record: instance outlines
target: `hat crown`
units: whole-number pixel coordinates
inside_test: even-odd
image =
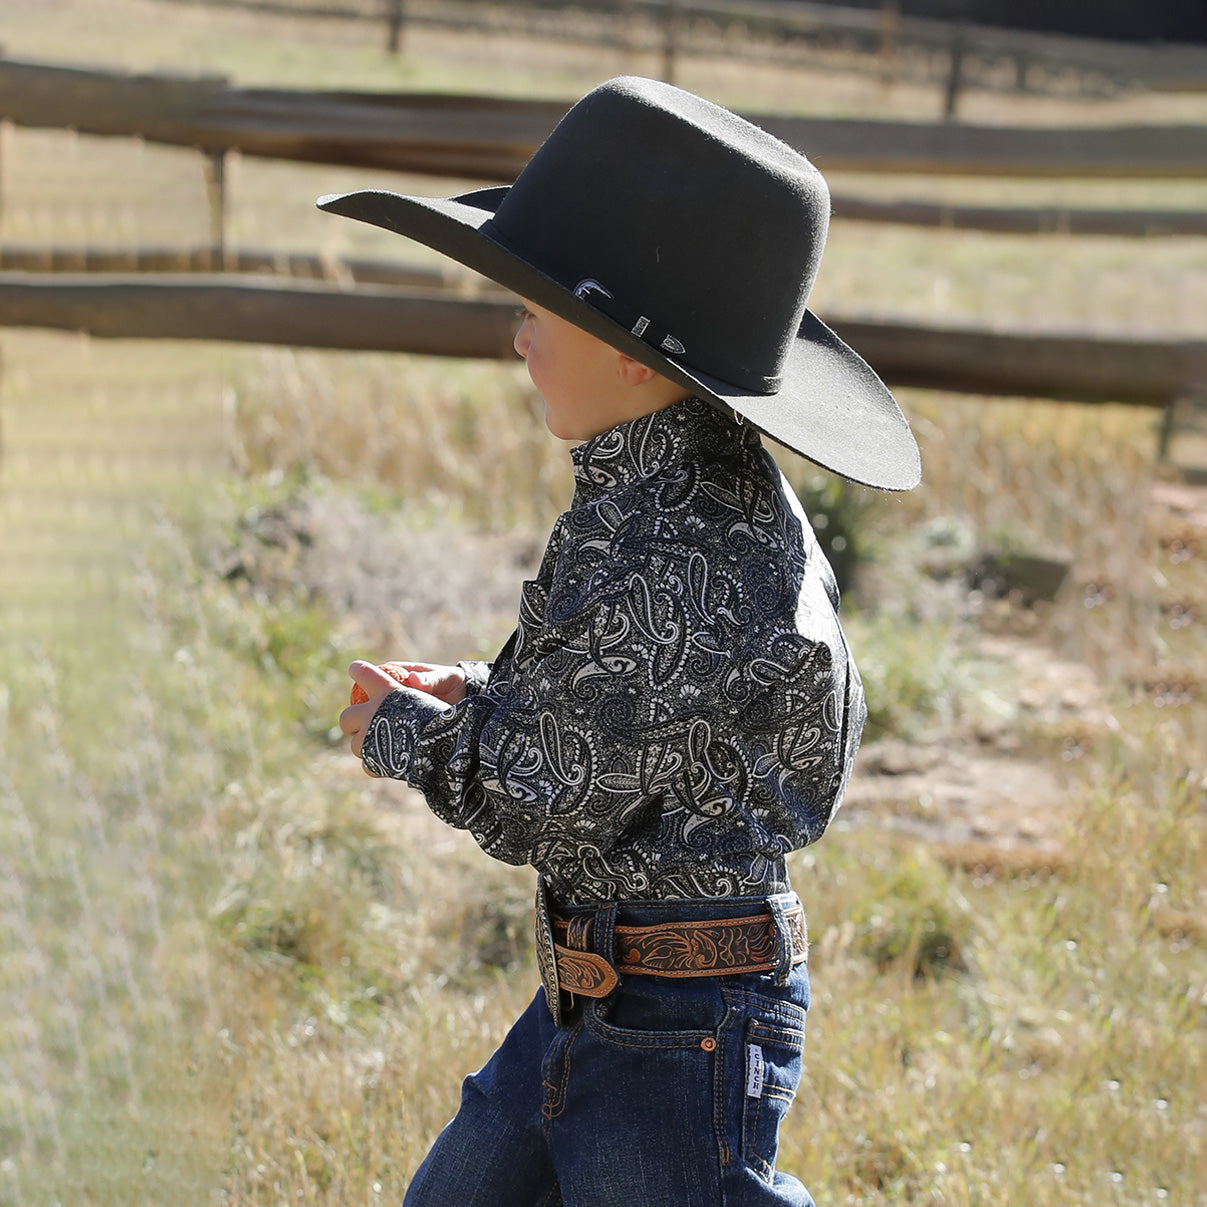
[[[679,363],[758,392],[773,392],[803,316],[825,242],[830,198],[822,175],[805,157],[749,122],[690,93],[656,81],[622,76],[591,91],[567,113],[514,183],[481,232],[571,291],[589,281],[579,296],[629,325],[633,317],[672,339],[663,345]]]
[[[482,189],[452,198],[409,197],[377,189],[320,198],[320,207],[416,238],[580,327],[834,472],[871,486],[908,490],[920,480],[919,453],[907,420],[877,373],[806,307],[824,246],[830,207],[825,181],[805,157],[756,126],[696,96],[654,81],[622,76],[595,89],[567,113],[512,186]]]

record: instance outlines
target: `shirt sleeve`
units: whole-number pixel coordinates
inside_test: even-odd
[[[614,547],[596,566],[577,553],[539,598],[529,591],[517,635],[500,656],[490,682],[452,707],[404,687],[388,694],[368,727],[361,755],[370,772],[402,779],[422,792],[435,815],[470,833],[488,854],[507,863],[530,863],[564,886],[583,880],[635,883],[642,867],[716,862],[742,851],[772,860],[821,836],[841,795],[862,700],[849,700],[848,657],[820,577],[807,575],[805,592],[788,559],[760,555],[731,576],[682,544],[673,573],[659,549]]]
[[[424,794],[432,811],[451,825],[469,830],[487,853],[507,863],[558,866],[563,856],[586,862],[605,851],[642,805],[659,801],[692,760],[691,746],[706,746],[708,726],[697,716],[663,706],[651,717],[650,678],[657,669],[635,649],[634,619],[622,603],[611,602],[541,630],[539,654],[450,706],[406,687],[389,693],[369,724],[362,748],[363,765],[372,773],[403,779]]]
[[[487,684],[492,667],[492,663],[488,661],[474,660],[462,660],[456,664],[465,677],[465,685],[466,695],[475,695]]]

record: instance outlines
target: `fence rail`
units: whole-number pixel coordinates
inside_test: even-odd
[[[0,117],[23,126],[73,128],[87,134],[142,137],[150,141],[196,147],[214,154],[234,149],[249,155],[484,180],[512,180],[566,109],[564,103],[488,97],[231,88],[223,79],[128,75],[0,60]],[[995,175],[1201,178],[1207,176],[1207,127],[1184,125],[1136,125],[1056,129],[789,117],[763,114],[752,119],[809,156],[823,169]]]
[[[0,246],[0,273],[108,274],[199,274],[217,273],[274,275],[285,279],[322,280],[338,283],[372,284],[450,290],[466,295],[501,291],[501,287],[452,261],[441,267],[410,265],[393,261],[335,257],[287,251],[246,249],[220,249],[210,246],[116,248]]]
[[[1056,206],[1022,207],[973,206],[902,200],[883,201],[838,195],[832,198],[833,216],[847,220],[1002,233],[1094,235],[1134,237],[1165,236],[1207,236],[1207,208],[1198,210],[1128,210]]]
[[[41,277],[30,274],[0,273],[0,326],[27,326],[80,331],[103,337],[218,340],[462,357],[511,358],[515,302],[498,298],[463,299],[431,290],[368,288],[344,290],[319,282],[269,282],[262,279],[183,275],[148,279],[135,275]],[[1163,340],[1025,331],[1009,333],[829,316],[834,329],[857,348],[889,383],[978,394],[1162,406],[1207,386],[1207,340]]]
[[[1101,91],[1136,85],[1167,90],[1207,89],[1207,48],[1190,45],[1144,44],[980,26],[961,22],[907,16],[885,9],[852,8],[787,0],[579,0],[570,8],[553,0],[514,0],[510,3],[486,5],[445,0],[322,0],[169,0],[178,4],[239,9],[284,17],[373,22],[385,26],[389,46],[397,51],[402,27],[422,25],[569,40],[627,50],[660,51],[671,61],[676,54],[724,54],[728,57],[805,59],[836,51],[859,58],[843,65],[897,78],[944,80],[951,75],[953,54],[961,57],[960,85],[1000,91],[1068,91],[1067,75],[1076,74],[1080,91]]]

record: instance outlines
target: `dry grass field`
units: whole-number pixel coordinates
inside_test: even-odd
[[[365,779],[333,730],[353,655],[488,655],[507,632],[519,585],[568,491],[568,464],[518,366],[0,331],[0,1204],[396,1203],[431,1138],[455,1107],[460,1076],[485,1057],[536,987],[528,934],[531,874],[490,862],[405,790]],[[904,392],[923,447],[926,484],[904,499],[836,485],[790,456],[783,463],[813,506],[861,555],[847,615],[874,707],[873,730],[849,805],[824,841],[792,859],[809,915],[816,1000],[801,1092],[783,1139],[781,1162],[804,1178],[820,1204],[1206,1204],[1207,874],[1207,499],[1156,464],[1155,413]],[[406,56],[390,61],[376,29],[285,21],[136,0],[6,0],[0,43],[14,57],[229,74],[236,82],[467,89],[572,97],[628,64],[616,53],[411,30]],[[836,223],[816,299],[825,311],[1204,335],[1207,241],[995,236]],[[195,244],[209,232],[202,165],[193,153],[63,132],[0,131],[0,241],[16,244]],[[234,166],[231,233],[236,244],[422,259],[424,254],[312,211],[316,194],[371,181],[436,193],[457,185],[243,159]],[[934,116],[935,92],[852,76],[687,61],[682,83],[751,109]],[[834,188],[877,196],[1203,207],[1203,182],[983,181],[845,177]],[[966,116],[987,121],[1207,120],[1207,98],[1132,96],[1094,103],[969,95]],[[970,582],[966,567],[979,550],[1060,554],[1070,575],[1055,601],[1030,607]]]

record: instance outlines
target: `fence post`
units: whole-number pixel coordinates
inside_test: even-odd
[[[966,50],[966,23],[962,21],[952,22],[950,42],[949,69],[945,87],[943,116],[946,121],[955,120],[959,93],[962,82],[963,62]]]
[[[681,0],[666,0],[664,52],[662,79],[671,84],[675,83],[681,29],[682,7]]]
[[[0,222],[3,218],[8,170],[11,157],[13,122],[8,119],[0,119]]]
[[[1161,422],[1158,429],[1157,450],[1157,461],[1161,464],[1167,463],[1169,456],[1169,449],[1174,430],[1179,401],[1179,397],[1173,397],[1167,401],[1162,411]]]
[[[387,49],[389,54],[396,55],[400,53],[405,14],[404,9],[404,0],[386,0],[388,33],[387,40]]]
[[[1030,65],[1030,57],[1026,52],[1020,50],[1014,56],[1014,91],[1021,93],[1028,91],[1028,73]]]
[[[636,7],[635,0],[619,0],[618,11],[621,28],[620,43],[626,64],[629,64],[636,48],[635,37]]]
[[[1167,465],[1170,461],[1170,447],[1175,437],[1181,432],[1197,433],[1207,431],[1207,427],[1202,422],[1207,416],[1207,383],[1192,383],[1169,399],[1164,407],[1158,433],[1157,462]]]
[[[899,13],[899,0],[883,0],[879,18],[879,57],[881,61],[881,81],[886,85],[892,83],[895,73],[896,42],[897,38]]]
[[[210,269],[219,271],[224,270],[226,257],[225,234],[227,199],[226,176],[227,150],[221,149],[208,153],[205,163],[207,193],[210,209],[210,234],[211,240]]]

